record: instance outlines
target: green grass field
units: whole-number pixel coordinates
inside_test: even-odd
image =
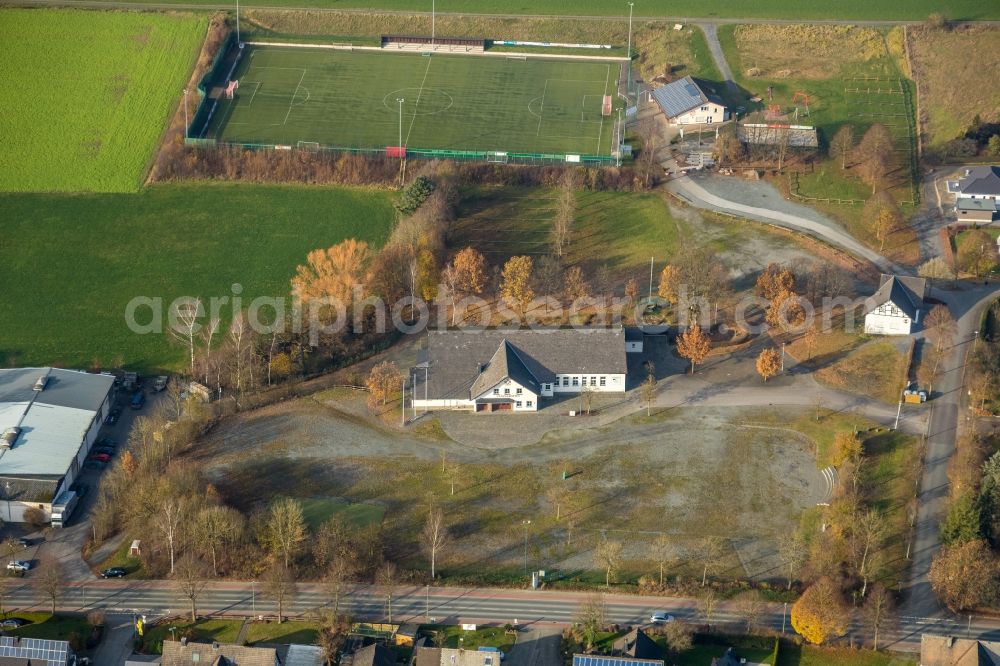
[[[0,191],[137,191],[169,114],[175,106],[205,34],[206,17],[196,15],[32,9],[9,9],[0,11],[0,41],[3,45],[4,65],[0,70],[0,115],[3,119],[3,141],[0,145]]]
[[[1000,6],[979,0],[913,0],[904,3],[897,0],[845,0],[834,5],[822,0],[768,0],[752,3],[735,0],[648,0],[634,6],[635,15],[641,17],[660,17],[814,19],[891,20],[922,20],[933,12],[942,12],[951,19],[966,20],[1000,19]],[[627,5],[603,0],[536,0],[448,0],[440,3],[437,9],[442,12],[531,15],[562,15],[627,16]],[[381,9],[399,11],[429,11],[427,0],[338,0],[337,9]],[[330,2],[322,0],[247,0],[246,6],[330,7]],[[196,0],[208,4],[217,4],[216,0]],[[192,0],[170,0],[186,4]]]
[[[683,223],[672,218],[663,199],[654,194],[578,191],[576,221],[565,261],[567,265],[583,264],[589,272],[604,264],[620,275],[648,264],[650,256],[669,257],[676,251]],[[470,244],[483,252],[491,264],[501,265],[511,255],[525,254],[537,257],[549,253],[551,226],[555,215],[558,193],[549,189],[500,188],[490,189],[483,188],[465,192],[459,218],[452,228],[452,247],[460,248]]]
[[[300,142],[315,142],[325,146],[382,148],[401,143],[413,149],[437,149],[603,155],[610,154],[614,121],[601,115],[603,96],[614,94],[620,66],[617,62],[575,62],[462,56],[349,52],[306,48],[254,47],[245,52],[235,75],[241,85],[233,101],[222,99],[206,135],[230,142],[296,145]],[[404,100],[400,117],[399,98]]]
[[[230,296],[232,283],[242,284],[244,304],[257,295],[287,296],[291,276],[310,250],[334,244],[349,236],[377,244],[384,242],[395,219],[389,192],[314,187],[202,184],[154,185],[135,195],[110,194],[70,195],[16,194],[0,195],[0,219],[5,220],[0,259],[7,267],[6,297],[0,301],[0,315],[8,324],[0,334],[0,354],[7,365],[62,364],[71,367],[114,367],[122,364],[139,371],[177,368],[184,361],[184,351],[161,335],[136,335],[125,326],[125,305],[135,296],[163,297],[164,308],[178,296]]]

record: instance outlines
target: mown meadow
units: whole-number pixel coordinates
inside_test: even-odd
[[[175,109],[205,34],[208,15],[33,9],[7,9],[0,12],[0,34],[4,63],[0,71],[0,116],[5,124],[0,149],[0,189],[7,191],[68,191],[121,192],[138,190],[171,110]]]

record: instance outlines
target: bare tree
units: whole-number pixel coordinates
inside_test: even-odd
[[[550,234],[550,238],[553,254],[560,259],[564,256],[565,251],[570,241],[573,225],[576,213],[575,176],[572,171],[567,171],[562,180],[558,196],[556,210]]]
[[[170,573],[174,574],[176,549],[179,538],[179,531],[183,520],[186,516],[186,503],[184,498],[177,499],[169,496],[164,498],[152,518],[152,524],[166,542],[168,547],[170,563]]]
[[[702,591],[697,603],[699,617],[703,618],[707,625],[711,628],[711,624],[716,612],[719,600],[716,593],[713,589],[709,588]]]
[[[926,335],[932,342],[936,351],[941,352],[953,343],[954,337],[957,333],[957,323],[946,305],[941,304],[933,306],[924,321]]]
[[[757,590],[747,590],[737,595],[734,600],[737,612],[740,618],[745,622],[746,628],[746,633],[752,633],[755,628],[759,625],[761,615],[765,609],[765,603]]]
[[[272,566],[264,580],[264,592],[276,602],[279,624],[283,622],[285,606],[296,598],[297,590],[294,575],[291,569],[280,565]]]
[[[873,649],[878,650],[880,632],[892,619],[893,598],[890,592],[880,583],[875,583],[872,587],[864,607],[864,614],[873,633],[874,640]]]
[[[179,560],[176,568],[171,576],[180,595],[190,602],[191,623],[197,622],[197,600],[206,587],[208,570],[204,562],[190,553],[186,553]]]
[[[392,624],[392,603],[397,583],[397,568],[395,564],[389,561],[385,561],[378,569],[376,573],[376,584],[380,586],[385,596],[385,600],[388,622]]]
[[[637,162],[638,168],[644,182],[644,187],[649,187],[653,175],[658,167],[657,157],[662,145],[662,139],[655,116],[650,116],[636,124],[636,132],[641,142],[641,150]]]
[[[655,378],[652,374],[649,374],[641,387],[641,398],[647,408],[647,416],[650,416],[651,412],[651,405],[655,402],[657,394],[657,384]]]
[[[200,318],[204,316],[204,309],[200,298],[181,298],[174,301],[168,315],[171,324],[169,328],[170,334],[188,348],[190,359],[190,371],[193,377],[195,370],[195,341],[200,329]]]
[[[450,540],[448,527],[443,510],[439,507],[433,507],[430,511],[422,533],[422,544],[431,561],[431,580],[436,579],[436,566],[437,558],[441,550],[447,547]]]
[[[870,509],[857,516],[853,522],[852,533],[852,541],[854,545],[856,568],[863,581],[861,596],[865,596],[869,580],[873,570],[873,556],[882,546],[889,531],[884,517],[876,509]]]
[[[563,271],[560,260],[556,257],[551,255],[543,255],[538,261],[533,276],[535,283],[536,290],[541,296],[546,298],[546,314],[548,311],[548,297],[553,296],[558,293],[562,286],[563,282]]]
[[[244,533],[245,519],[239,511],[226,506],[209,506],[199,511],[195,524],[195,529],[200,547],[210,555],[213,575],[218,576],[218,552],[220,548],[225,550],[236,544]]]
[[[790,590],[795,575],[805,561],[808,554],[808,547],[798,534],[785,534],[779,540],[778,549],[782,564],[787,572],[787,589]]]
[[[846,168],[847,159],[854,148],[854,141],[853,130],[850,124],[845,123],[838,130],[831,139],[829,149],[831,157],[840,158],[842,170]]]
[[[297,555],[306,537],[306,526],[301,505],[295,500],[291,498],[282,498],[273,502],[268,510],[263,527],[263,538],[264,544],[273,555],[280,557],[285,569],[290,566],[293,558]]]
[[[51,608],[51,613],[55,615],[57,603],[63,592],[66,586],[66,582],[62,565],[57,562],[53,562],[43,568],[35,581],[35,586],[39,593],[50,600]]]
[[[339,548],[334,554],[329,563],[324,581],[324,585],[327,592],[332,599],[334,614],[339,614],[339,605],[345,583],[357,572],[357,562],[352,552],[347,548]]]
[[[592,406],[595,393],[595,390],[588,386],[582,386],[580,393],[580,398],[583,412],[584,410],[589,416],[592,410]]]
[[[594,594],[585,598],[578,608],[573,622],[579,626],[586,650],[592,649],[605,625],[607,620],[607,608],[602,596]]]
[[[651,551],[652,558],[658,566],[659,574],[659,587],[663,587],[665,569],[677,559],[676,548],[672,539],[667,534],[660,534],[651,544]]]
[[[602,539],[596,546],[594,551],[595,563],[606,571],[606,587],[610,587],[610,582],[616,572],[621,564],[623,549],[623,543],[606,539]]]
[[[728,540],[722,537],[714,536],[710,536],[701,540],[699,546],[703,567],[703,575],[701,586],[704,587],[707,581],[707,576],[710,570],[714,571],[720,566],[729,546]]]

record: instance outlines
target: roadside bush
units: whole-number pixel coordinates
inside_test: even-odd
[[[36,507],[32,507],[24,511],[24,520],[36,529],[40,529],[48,525],[49,522],[45,513],[43,510]]]

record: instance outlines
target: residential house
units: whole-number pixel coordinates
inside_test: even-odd
[[[957,220],[978,223],[989,223],[1000,218],[1000,166],[979,166],[966,169],[958,181],[948,182],[948,191],[955,195]]]
[[[926,279],[882,274],[879,290],[865,301],[865,333],[876,335],[909,335],[919,322],[926,292]]]
[[[616,656],[627,656],[642,659],[658,659],[662,657],[662,652],[659,646],[640,628],[636,628],[615,641],[612,646],[612,654]]]
[[[276,647],[253,647],[231,644],[191,642],[185,639],[179,641],[167,640],[163,641],[161,666],[192,666],[198,664],[217,666],[282,666]]]
[[[730,118],[723,100],[713,93],[706,91],[703,86],[690,77],[686,76],[653,91],[651,95],[671,124],[685,125],[694,124],[715,124],[725,122]]]
[[[628,656],[614,656],[594,655],[574,654],[572,664],[572,666],[664,666],[664,659],[644,659]]]
[[[957,638],[950,636],[943,636],[925,634],[921,635],[921,647],[920,662],[921,666],[994,666],[1000,663],[1000,642]]]
[[[749,662],[744,658],[740,657],[734,648],[729,647],[721,657],[712,657],[711,666],[764,666],[756,662]]]
[[[126,658],[123,666],[148,666],[152,664],[160,665],[161,661],[161,655],[154,655],[133,653]]]
[[[500,653],[474,650],[428,647],[416,647],[413,662],[414,666],[501,666]]]
[[[67,641],[26,638],[18,636],[0,636],[0,665],[7,666],[67,666],[75,661],[75,656]]]
[[[467,410],[478,412],[512,411],[517,412],[535,412],[542,402],[559,394],[578,394],[584,391],[600,393],[623,393],[626,389],[626,339],[622,327],[613,328],[555,329],[446,330],[429,332],[422,362],[416,369],[418,384],[414,390],[414,408]]]
[[[353,654],[342,657],[341,662],[341,666],[394,666],[396,662],[394,652],[382,644],[374,643],[356,650]]]

